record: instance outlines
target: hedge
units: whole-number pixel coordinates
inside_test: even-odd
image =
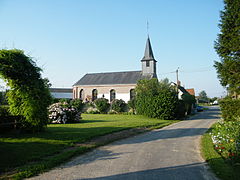
[[[237,117],[240,117],[240,99],[224,99],[220,101],[220,106],[222,113],[222,118],[226,121],[236,121]]]

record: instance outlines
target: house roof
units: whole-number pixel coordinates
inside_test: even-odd
[[[49,88],[50,92],[55,93],[72,93],[73,89],[71,88]]]
[[[195,96],[195,92],[194,88],[190,88],[192,89],[186,89],[187,92],[192,95]]]
[[[151,45],[149,36],[146,43],[146,45],[144,54],[144,58],[143,56],[142,61],[151,60],[157,61],[154,59],[154,57]]]
[[[115,72],[101,73],[97,73],[85,74],[80,80],[76,82],[73,86],[80,85],[100,85],[117,84],[136,84],[138,80],[143,79],[149,79],[152,77],[147,77],[142,75],[142,71],[128,71],[126,72]]]

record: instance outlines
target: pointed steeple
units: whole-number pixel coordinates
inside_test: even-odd
[[[143,56],[142,61],[151,60],[157,61],[154,59],[154,57],[151,45],[149,36],[148,36],[145,49],[144,58]]]
[[[148,36],[145,49],[144,56],[141,61],[142,65],[142,72],[143,76],[154,78],[157,78],[156,69],[156,62],[157,62],[154,58],[154,57],[151,45],[149,36]]]

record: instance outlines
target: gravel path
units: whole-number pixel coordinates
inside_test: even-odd
[[[80,156],[65,164],[48,172],[30,179],[53,180],[55,179],[74,180],[80,179],[89,180],[156,180],[162,179],[165,180],[213,180],[217,178],[210,172],[200,154],[200,149],[199,145],[201,136],[219,117],[219,109],[216,107],[211,107],[208,111],[202,112],[192,118],[166,127],[161,129],[145,133],[109,144],[96,149],[90,152]]]

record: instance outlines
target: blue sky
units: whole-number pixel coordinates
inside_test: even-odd
[[[223,2],[220,0],[203,0],[199,1],[187,0],[174,0],[170,1],[162,0],[40,0],[0,0],[0,20],[1,24],[0,33],[0,48],[16,48],[24,50],[26,54],[30,55],[43,70],[43,77],[47,77],[53,85],[53,87],[70,87],[86,73],[101,72],[129,71],[142,69],[140,60],[143,56],[147,35],[147,21],[149,21],[149,33],[155,58],[157,62],[158,79],[168,78],[172,81],[176,82],[176,74],[171,72],[175,71],[179,66],[179,79],[186,88],[194,88],[197,94],[204,89],[210,97],[223,95],[224,90],[219,83],[216,72],[213,66],[215,60],[220,61],[213,47],[219,30],[218,25],[220,19],[219,13],[223,8]]]

